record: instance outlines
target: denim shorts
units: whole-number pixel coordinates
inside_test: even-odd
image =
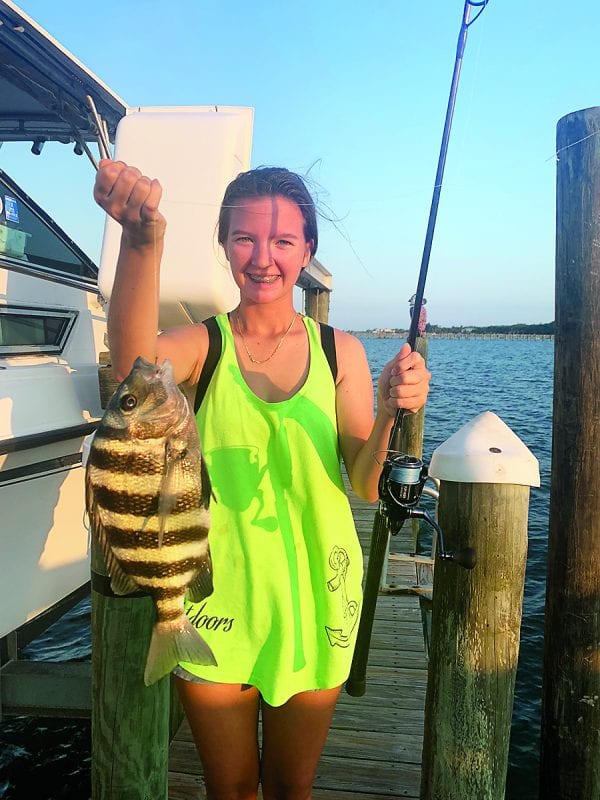
[[[192,673],[179,665],[178,665],[172,670],[172,674],[184,680],[197,684],[202,684],[215,685],[221,682],[207,680]],[[242,689],[251,688],[251,685],[247,684],[242,684]],[[312,692],[321,691],[318,689],[313,689],[311,690],[306,690]]]
[[[213,684],[218,682],[211,681],[198,676],[190,672],[184,668],[178,665],[172,670],[172,674],[176,676],[192,683],[203,684]]]

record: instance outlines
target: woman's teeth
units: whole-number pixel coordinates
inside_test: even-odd
[[[279,276],[275,275],[276,276],[261,276],[250,274],[248,276],[251,281],[259,283],[272,283],[277,280]]]

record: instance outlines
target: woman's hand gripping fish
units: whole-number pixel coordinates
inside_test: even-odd
[[[93,439],[86,468],[86,502],[92,529],[103,551],[113,592],[120,596],[142,589],[153,597],[157,614],[147,658],[144,679],[146,685],[150,685],[171,671],[180,659],[202,664],[217,664],[212,652],[185,615],[183,601],[186,594],[196,602],[212,593],[212,569],[208,543],[210,482],[202,456],[194,417],[187,401],[175,382],[170,362],[157,366],[140,357],[135,362],[131,372],[114,393]]]

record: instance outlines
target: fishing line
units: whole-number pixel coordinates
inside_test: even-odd
[[[159,282],[159,265],[157,253],[157,242],[156,223],[153,226],[153,277],[154,299],[158,310],[160,307]],[[157,363],[157,355],[155,352],[155,360]]]
[[[559,160],[559,154],[564,151],[589,139],[599,134],[600,130],[596,130],[589,134],[574,142],[559,149],[544,161],[548,162],[553,159]]]

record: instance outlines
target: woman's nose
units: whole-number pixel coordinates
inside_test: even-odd
[[[253,265],[257,267],[261,267],[265,268],[271,265],[272,261],[270,243],[268,242],[256,242],[253,251]]]

